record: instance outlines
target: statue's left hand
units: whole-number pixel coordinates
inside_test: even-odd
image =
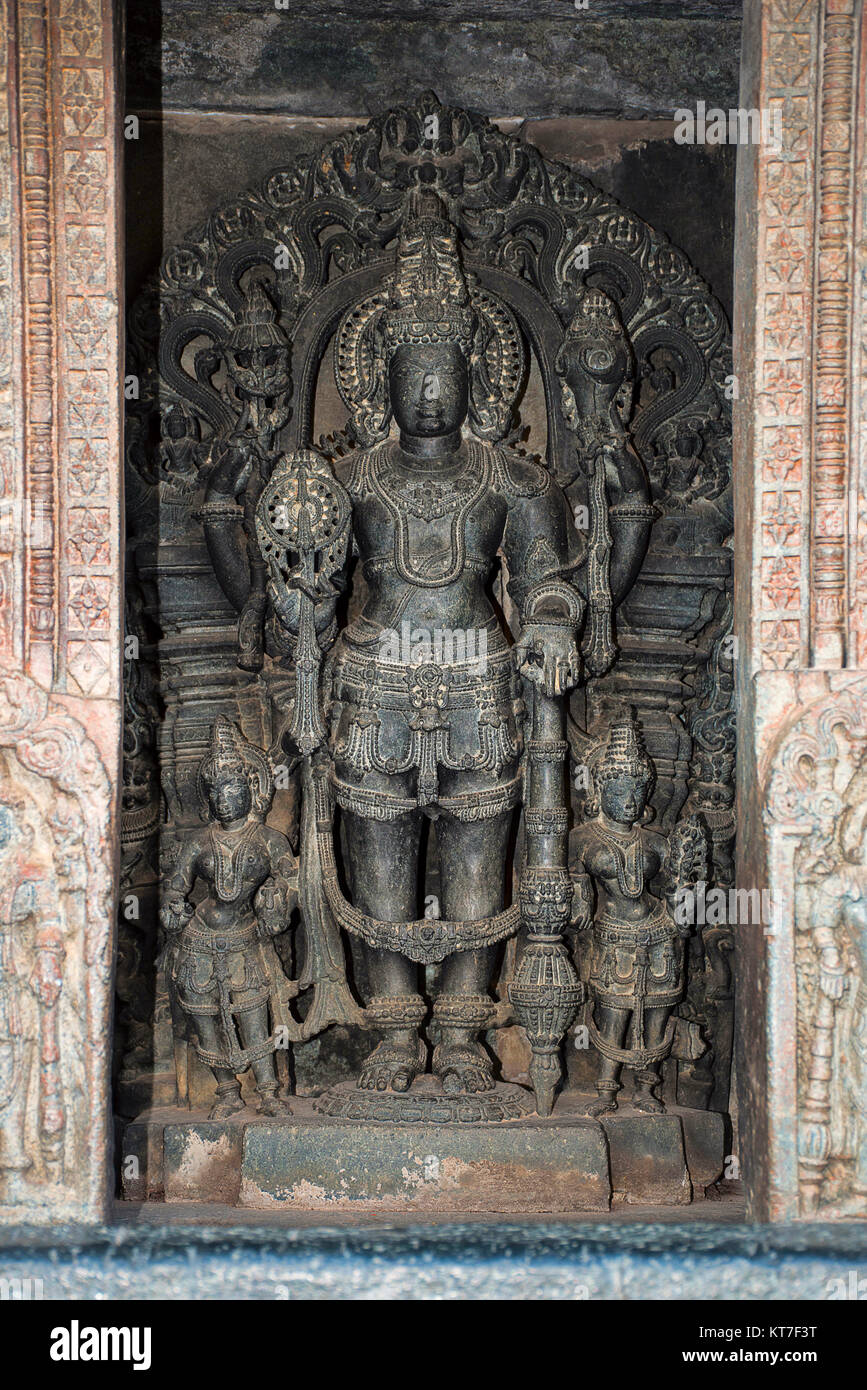
[[[297,902],[297,878],[294,882],[281,878],[266,881],[257,892],[254,902],[254,908],[261,931],[266,936],[277,936],[287,929],[291,915]]]
[[[561,696],[576,688],[580,674],[580,660],[574,630],[571,626],[533,621],[526,625],[515,648],[515,655],[518,671],[523,677],[539,687],[547,697]]]

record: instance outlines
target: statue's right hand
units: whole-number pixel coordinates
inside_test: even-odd
[[[171,891],[164,900],[160,910],[160,920],[167,931],[172,932],[180,931],[195,911],[194,906],[185,899],[181,893]]]
[[[586,931],[592,924],[592,914],[587,911],[582,905],[576,905],[574,901],[570,920],[570,927],[574,930],[579,931]]]
[[[570,917],[570,928],[579,931],[587,930],[593,923],[593,908],[592,893],[588,885],[586,875],[577,875],[573,874],[573,885],[574,889]]]
[[[296,588],[290,588],[282,585],[278,587],[271,578],[268,583],[268,595],[272,606],[278,620],[289,635],[293,637],[297,636],[300,624],[300,591]]]

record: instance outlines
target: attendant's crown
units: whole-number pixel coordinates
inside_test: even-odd
[[[237,726],[225,714],[219,714],[214,724],[207,751],[198,768],[197,780],[201,809],[206,815],[208,800],[207,794],[228,777],[243,776],[250,785],[253,815],[262,820],[270,808],[274,793],[274,787],[270,761],[264,752],[246,739]]]
[[[200,766],[200,774],[206,786],[211,788],[228,777],[239,774],[249,780],[249,772],[248,761],[245,755],[245,747],[249,746],[235,725],[225,715],[219,715],[213,727],[207,753]]]
[[[645,749],[641,733],[633,711],[626,716],[611,723],[606,744],[594,770],[596,782],[601,783],[625,774],[648,782],[654,779],[654,766]]]

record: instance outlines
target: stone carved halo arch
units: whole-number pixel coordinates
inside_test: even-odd
[[[440,189],[457,229],[474,304],[491,328],[485,353],[490,374],[510,391],[520,391],[517,338],[524,334],[540,364],[548,415],[549,466],[561,480],[574,475],[553,365],[576,296],[585,285],[602,289],[615,300],[636,356],[639,382],[631,431],[644,458],[664,449],[681,421],[726,429],[731,407],[726,392],[731,370],[728,326],[720,306],[683,254],[661,235],[579,174],[556,164],[481,116],[442,105],[428,92],[416,104],[389,112],[281,169],[218,209],[180,245],[165,253],[158,277],[143,291],[130,316],[130,369],[141,377],[141,399],[130,404],[127,457],[133,470],[141,472],[153,429],[148,416],[181,401],[198,417],[204,441],[230,425],[239,408],[217,381],[221,346],[243,304],[245,276],[256,266],[267,269],[278,323],[293,345],[291,422],[283,428],[282,448],[307,444],[313,395],[325,351],[346,311],[357,304],[349,332],[356,373],[370,370],[362,329],[386,288],[393,264],[393,246],[409,190],[424,178]],[[335,344],[338,383],[347,391],[348,345]],[[200,337],[212,344],[189,361],[188,345]]]

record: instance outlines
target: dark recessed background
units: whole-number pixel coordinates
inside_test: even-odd
[[[465,105],[519,127],[545,154],[578,168],[682,247],[731,314],[735,147],[677,145],[673,138],[673,112],[701,101],[726,108],[737,105],[741,26],[741,0],[588,0],[587,9],[577,10],[571,0],[379,0],[289,0],[287,11],[263,0],[132,0],[127,7],[127,111],[140,115],[140,139],[127,142],[128,293],[132,298],[163,252],[219,203],[302,151],[316,148],[348,120],[354,123],[432,87],[446,103]]]

